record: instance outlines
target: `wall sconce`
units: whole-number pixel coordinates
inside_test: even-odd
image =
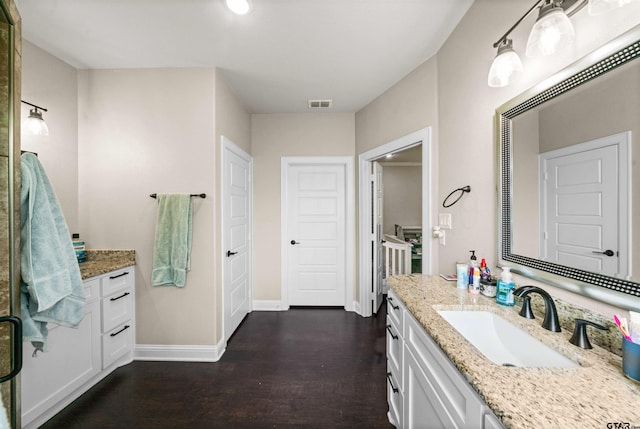
[[[574,30],[569,17],[577,12],[588,4],[589,15],[594,15],[623,6],[637,0],[537,0],[534,4],[492,47],[499,49],[490,69],[487,83],[491,87],[503,87],[508,85],[516,73],[522,71],[522,64],[518,55],[512,45],[512,40],[508,38],[509,34],[527,17],[537,8],[539,9],[538,17],[529,35],[525,53],[527,57],[548,56],[572,44],[575,38]]]
[[[34,135],[48,136],[49,132],[48,127],[42,116],[42,113],[38,110],[47,111],[47,109],[22,100],[21,102],[28,105],[34,107],[30,111],[29,115],[23,122],[22,126],[29,131]]]

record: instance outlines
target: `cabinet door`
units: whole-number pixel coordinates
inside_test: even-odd
[[[414,357],[408,350],[405,350],[404,359],[404,398],[403,423],[405,428],[453,429],[459,427],[456,422],[449,413],[447,406],[442,403],[430,381],[424,373]]]
[[[31,343],[24,343],[24,359],[22,375],[22,423],[26,428],[30,422],[39,417],[43,418],[39,423],[43,422],[65,406],[70,400],[65,403],[56,404],[60,401],[65,401],[70,394],[100,372],[101,368],[100,321],[99,301],[94,301],[85,305],[85,317],[76,329],[49,324],[49,334],[47,340],[47,352],[42,353],[32,356],[33,350]]]

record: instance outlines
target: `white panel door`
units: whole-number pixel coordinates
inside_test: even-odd
[[[223,156],[223,276],[224,327],[225,339],[229,339],[240,323],[251,310],[251,261],[252,257],[251,234],[252,210],[251,157],[223,138]]]
[[[541,255],[545,260],[563,265],[612,276],[619,274],[619,260],[618,221],[619,217],[618,188],[618,147],[613,145],[556,156],[542,155],[541,164],[543,171],[543,202],[546,207],[543,212],[543,219]]]
[[[345,169],[344,165],[289,165],[287,173],[286,209],[287,213],[287,243],[282,244],[288,248],[287,256],[289,305],[320,306],[345,306],[346,266],[346,204]]]
[[[372,243],[373,249],[372,253],[374,258],[372,266],[374,270],[372,274],[372,298],[373,296],[372,309],[373,313],[377,313],[383,298],[384,255],[383,224],[383,167],[377,162],[373,162],[372,193],[372,209],[373,214],[372,219],[372,227],[373,239]]]

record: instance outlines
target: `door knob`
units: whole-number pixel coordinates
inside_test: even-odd
[[[615,255],[615,252],[609,249],[606,249],[608,250],[602,252],[598,251],[594,251],[591,253],[598,254],[603,254],[609,257],[611,257]]]
[[[226,255],[228,256],[226,257],[231,257],[231,256],[236,254],[239,252],[233,252],[229,250],[230,251],[227,251]]]
[[[296,240],[291,240],[290,243],[292,245],[300,244],[301,243],[294,241]]]

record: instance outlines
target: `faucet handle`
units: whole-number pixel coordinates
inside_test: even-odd
[[[531,297],[527,295],[526,295],[522,298],[523,300],[523,304],[521,309],[519,313],[519,315],[528,319],[535,319],[531,306]]]
[[[573,334],[570,340],[570,343],[585,349],[591,349],[592,347],[589,341],[586,331],[587,325],[592,326],[602,330],[609,330],[609,328],[597,323],[583,319],[575,319],[575,326]]]

